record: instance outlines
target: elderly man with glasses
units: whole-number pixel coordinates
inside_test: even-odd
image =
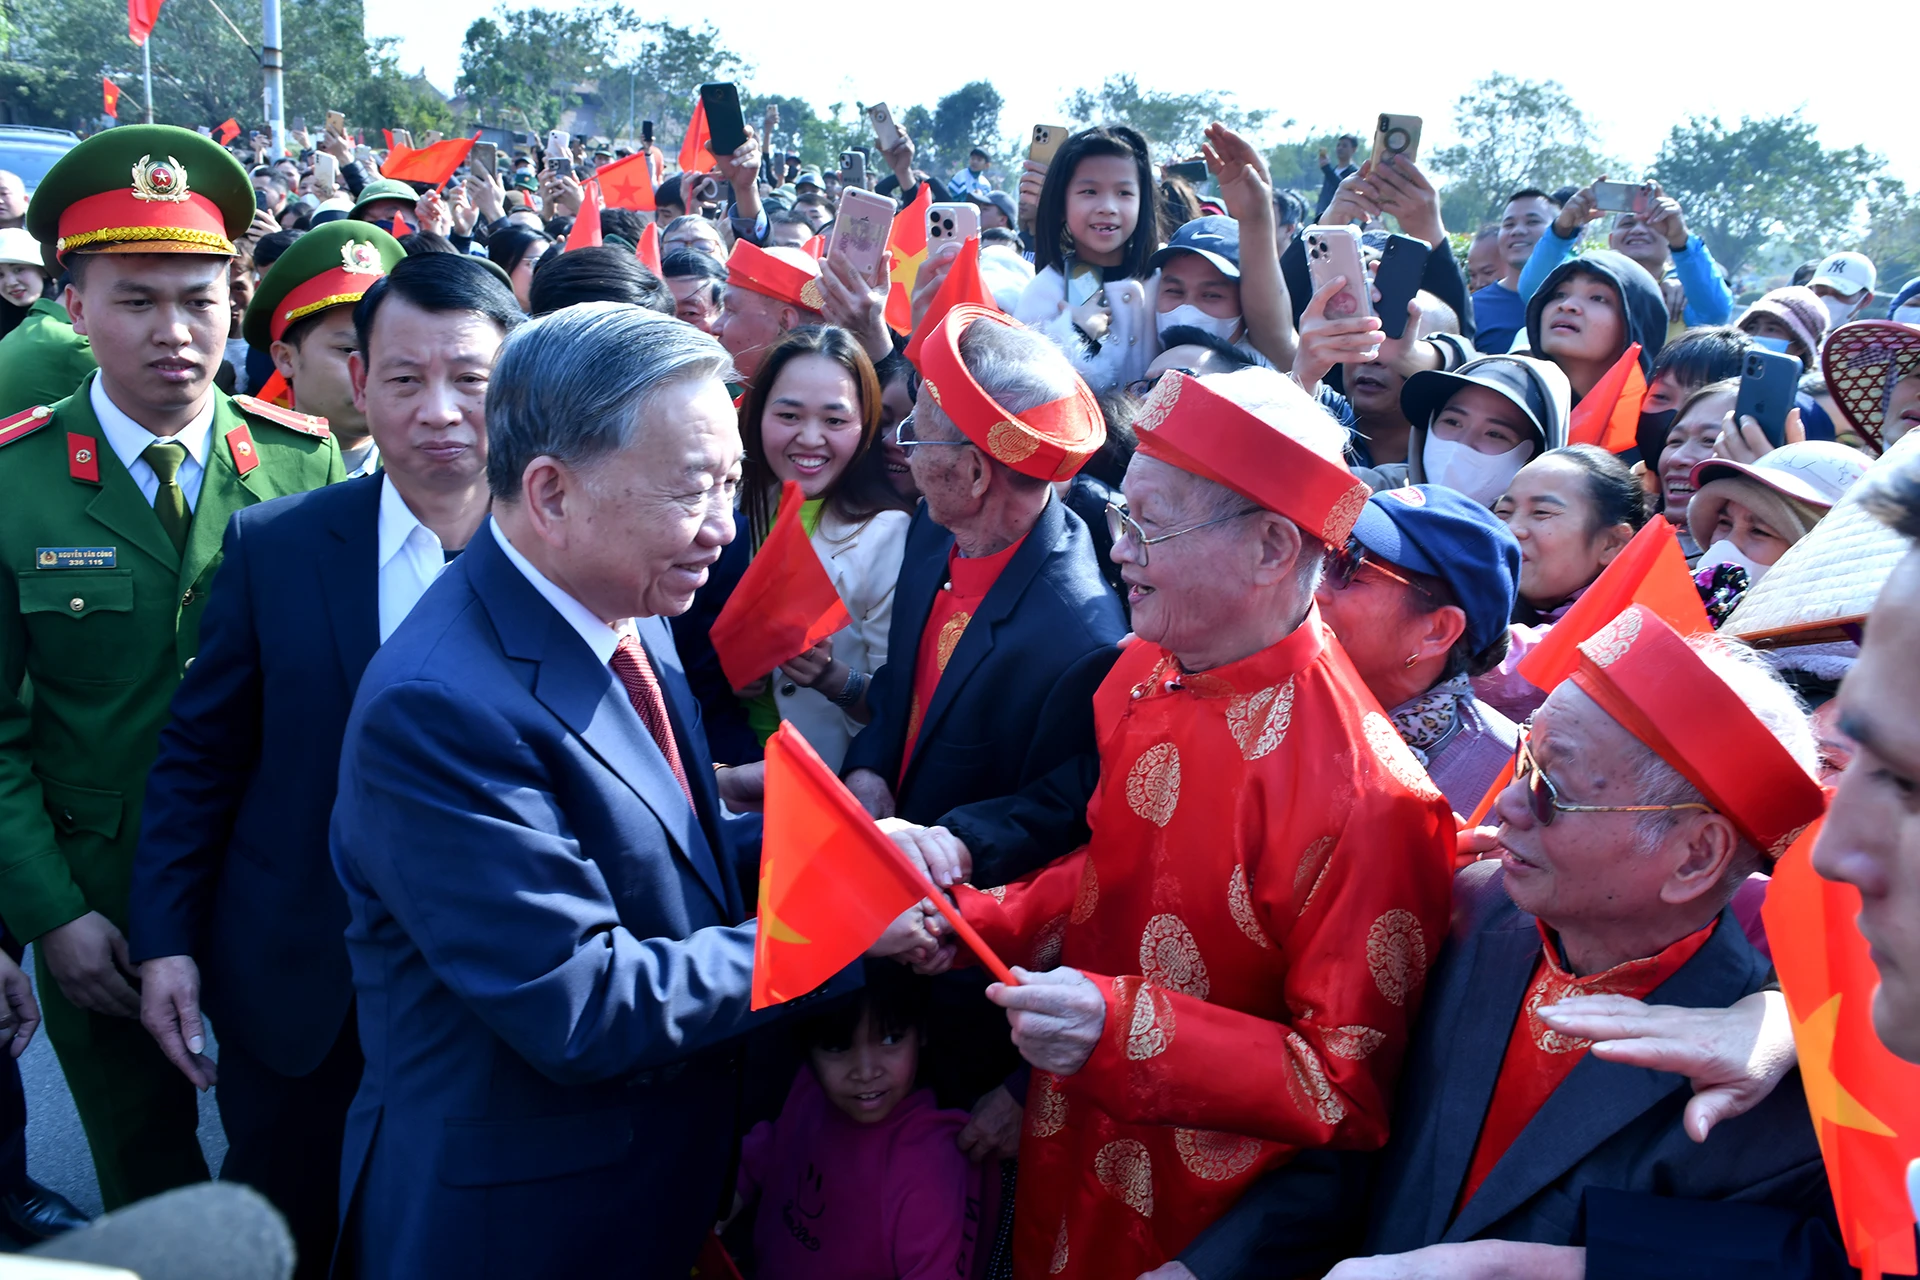
[[[1377,1147],[1386,1140],[1388,1108],[1431,960],[1445,935],[1454,826],[1446,805],[1322,621],[1313,596],[1332,549],[1344,546],[1369,492],[1341,463],[1342,429],[1291,381],[1267,369],[1193,378],[1169,371],[1136,422],[1140,446],[1123,482],[1127,505],[1111,514],[1136,635],[1093,698],[1100,764],[1082,848],[1027,795],[998,806],[999,830],[1026,830],[1053,861],[1002,891],[954,890],[959,908],[1000,956],[1027,967],[1022,986],[988,991],[1010,1014],[1014,1040],[1032,1066],[1013,1231],[1016,1274],[1130,1278],[1172,1259],[1264,1173],[1315,1147]],[[975,856],[997,853],[971,810],[923,839],[935,847],[958,837]],[[958,956],[947,942],[931,968]]]

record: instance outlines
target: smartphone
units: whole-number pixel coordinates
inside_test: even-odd
[[[1033,125],[1028,154],[1028,159],[1041,164],[1048,164],[1071,133],[1064,125]]]
[[[468,163],[471,170],[477,174],[490,179],[497,175],[498,153],[496,145],[488,142],[476,141],[469,152]]]
[[[840,171],[843,187],[864,187],[866,176],[866,158],[864,152],[857,150],[842,151],[840,158],[841,166]]]
[[[1371,161],[1377,166],[1389,155],[1397,156],[1409,162],[1416,162],[1423,121],[1417,116],[1381,113],[1377,118]]]
[[[970,238],[977,239],[980,231],[978,206],[968,202],[932,203],[927,210],[927,240],[929,253],[948,242],[962,242]]]
[[[561,129],[548,132],[544,155],[550,167],[556,162],[570,163],[570,135]]]
[[[826,256],[847,262],[857,268],[863,278],[872,279],[885,255],[895,209],[892,199],[857,187],[844,187],[840,194],[837,212]]]
[[[1310,280],[1316,293],[1335,276],[1345,277],[1342,291],[1329,299],[1324,313],[1329,320],[1373,314],[1368,277],[1361,262],[1361,232],[1352,225],[1316,225],[1307,227],[1305,232]]]
[[[317,152],[314,158],[314,173],[317,184],[329,191],[338,189],[338,162],[334,156],[325,152]]]
[[[1592,187],[1595,207],[1599,210],[1618,213],[1625,212],[1644,214],[1647,207],[1649,191],[1645,184],[1603,181],[1594,183]]]
[[[343,113],[333,110],[328,110],[325,114],[325,127],[326,131],[341,137],[346,137],[346,121]]]
[[[1070,306],[1079,307],[1101,292],[1103,285],[1103,272],[1097,265],[1070,259],[1067,271],[1067,299]]]
[[[1208,174],[1205,162],[1201,160],[1171,163],[1165,167],[1166,176],[1180,178],[1197,188],[1207,180]]]
[[[709,150],[715,157],[730,156],[747,141],[746,129],[736,85],[731,81],[701,84],[699,91],[709,130]]]
[[[654,121],[644,119],[641,123],[641,138],[644,146],[652,146],[654,139]]]
[[[396,127],[390,131],[395,146],[409,150],[413,150],[414,146],[410,131]]]
[[[1431,248],[1424,240],[1395,233],[1386,239],[1374,280],[1374,286],[1379,292],[1378,312],[1382,330],[1389,338],[1398,339],[1403,336],[1408,317],[1407,307],[1420,286]]]
[[[1799,359],[1766,351],[1748,351],[1744,357],[1735,407],[1736,422],[1749,415],[1757,421],[1768,441],[1777,448],[1785,444],[1786,415],[1795,405],[1799,382],[1804,371]]]
[[[867,113],[882,151],[890,151],[899,144],[901,134],[886,103],[880,102],[867,107]]]
[[[437,130],[429,130],[423,136],[423,147],[431,147],[444,139],[444,132]]]

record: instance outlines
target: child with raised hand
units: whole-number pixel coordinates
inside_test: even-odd
[[[973,1271],[980,1198],[980,1172],[956,1146],[967,1112],[938,1110],[931,1089],[914,1087],[924,1030],[927,980],[885,961],[868,963],[866,986],[804,1021],[795,1031],[807,1055],[777,1120],[756,1125],[743,1142],[735,1211],[758,1200],[753,1229],[756,1275],[764,1280],[965,1280]]]

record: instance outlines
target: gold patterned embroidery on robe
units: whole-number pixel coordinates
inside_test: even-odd
[[[1039,931],[1031,948],[1029,968],[1036,971],[1052,969],[1059,964],[1068,920],[1067,915],[1058,915],[1046,922]]]
[[[1158,1055],[1169,1046],[1175,1034],[1175,1013],[1166,993],[1136,978],[1123,977],[1115,980],[1116,1001],[1121,1015],[1120,1021],[1127,1027],[1125,1054],[1130,1061],[1144,1061]]]
[[[1064,1271],[1069,1261],[1069,1249],[1067,1223],[1063,1215],[1054,1245],[1053,1253],[1049,1268],[1049,1274],[1058,1274]]]
[[[937,637],[935,655],[937,672],[944,672],[971,619],[970,612],[958,611],[943,624]]]
[[[1227,725],[1245,760],[1250,761],[1260,759],[1280,746],[1290,725],[1295,695],[1295,682],[1291,677],[1282,684],[1263,689],[1249,695],[1232,697],[1229,701],[1226,713]]]
[[[1102,1187],[1109,1193],[1145,1217],[1152,1217],[1154,1201],[1150,1154],[1144,1143],[1133,1139],[1117,1139],[1100,1148],[1094,1159],[1095,1174]]]
[[[1272,943],[1265,933],[1255,912],[1244,864],[1236,864],[1231,875],[1228,890],[1228,903],[1231,916],[1243,934],[1262,949],[1271,949]]]
[[[1362,717],[1362,729],[1375,757],[1391,776],[1418,795],[1429,798],[1441,795],[1430,778],[1389,720],[1379,712],[1369,711]]]
[[[1168,825],[1176,809],[1180,794],[1181,772],[1177,748],[1170,741],[1147,747],[1134,762],[1127,777],[1126,794],[1130,808],[1141,818],[1163,828]]]
[[[1026,1129],[1030,1136],[1043,1139],[1052,1137],[1064,1128],[1068,1112],[1068,1101],[1058,1086],[1058,1077],[1046,1072],[1035,1071],[1026,1112]]]
[[[1310,1044],[1296,1032],[1289,1031],[1286,1036],[1289,1069],[1288,1078],[1289,1091],[1297,1105],[1314,1113],[1323,1124],[1337,1125],[1347,1114],[1344,1104],[1329,1082],[1324,1066]]]
[[[1099,901],[1099,887],[1094,858],[1090,851],[1083,857],[1083,873],[1070,916],[1071,924],[1084,924],[1091,919]]]
[[[1170,913],[1163,913],[1150,918],[1143,932],[1139,949],[1140,972],[1150,983],[1202,1000],[1206,1000],[1210,992],[1210,981],[1206,965],[1191,931],[1179,917]]]
[[[1322,1038],[1329,1052],[1338,1057],[1352,1061],[1364,1060],[1386,1040],[1385,1032],[1361,1025],[1349,1025],[1322,1031]]]
[[[1240,1135],[1204,1130],[1176,1129],[1174,1133],[1175,1147],[1184,1165],[1196,1176],[1207,1181],[1226,1181],[1245,1173],[1257,1161],[1262,1145],[1258,1139]]]
[[[1427,964],[1427,952],[1419,921],[1412,912],[1404,909],[1392,909],[1381,915],[1370,927],[1366,941],[1366,951],[1369,968],[1380,994],[1396,1006],[1404,1006],[1412,993],[1418,990],[1424,980]]]
[[[910,749],[915,745],[922,720],[922,708],[917,694],[911,697],[909,718],[905,741]]]
[[[1296,866],[1294,886],[1294,896],[1298,905],[1296,914],[1303,913],[1311,901],[1330,865],[1331,855],[1337,842],[1336,837],[1330,834],[1316,839],[1302,853]]]

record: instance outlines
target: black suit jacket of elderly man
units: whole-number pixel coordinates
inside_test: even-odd
[[[1476,862],[1456,878],[1454,928],[1430,984],[1368,1212],[1365,1254],[1396,1254],[1440,1243],[1490,1239],[1585,1246],[1589,1280],[1617,1277],[1818,1277],[1850,1274],[1840,1248],[1827,1179],[1797,1070],[1751,1113],[1717,1125],[1703,1145],[1691,1141],[1681,1124],[1692,1091],[1686,1078],[1583,1056],[1463,1207],[1457,1205],[1511,1034],[1541,949],[1536,921],[1508,897],[1499,863]],[[1254,1274],[1288,1274],[1289,1260],[1261,1254],[1260,1236],[1310,1238],[1277,1204],[1285,1182],[1277,1176],[1258,1186],[1182,1258],[1202,1280]],[[1769,968],[1727,910],[1706,945],[1648,997],[1650,1004],[1722,1008],[1766,986]]]

